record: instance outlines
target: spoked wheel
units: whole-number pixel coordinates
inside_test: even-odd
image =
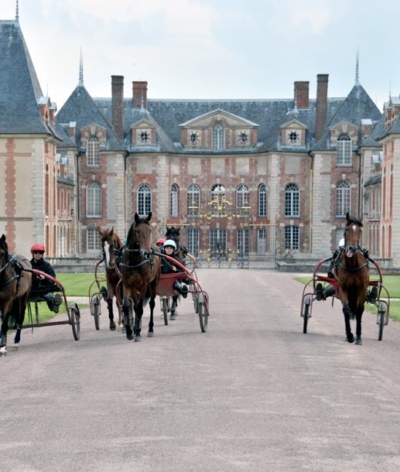
[[[169,301],[168,297],[163,297],[162,300],[163,313],[164,317],[164,321],[165,325],[168,325],[168,317],[169,305]]]
[[[199,306],[198,298],[198,294],[194,293],[193,294],[193,298],[194,310],[197,315],[198,311],[198,304]]]
[[[198,301],[198,312],[200,327],[202,332],[204,333],[207,331],[208,323],[209,312],[207,306],[205,302],[205,300],[201,301]]]
[[[91,311],[93,318],[94,316],[94,321],[96,330],[100,330],[100,319],[99,317],[101,313],[100,300],[98,296],[99,295],[94,295],[91,300]]]
[[[70,322],[71,322],[72,330],[74,338],[76,341],[80,339],[80,312],[78,307],[76,303],[72,303],[69,308]]]
[[[379,303],[378,317],[379,329],[378,340],[381,341],[383,337],[383,329],[385,324],[386,316],[386,304],[381,302],[382,303]]]
[[[303,333],[306,334],[307,332],[308,320],[310,316],[310,302],[309,297],[306,297],[304,300],[303,322]]]

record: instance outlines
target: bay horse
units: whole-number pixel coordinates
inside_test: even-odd
[[[30,261],[21,255],[10,255],[8,249],[8,245],[6,241],[6,236],[3,234],[0,239],[0,314],[2,320],[0,334],[0,355],[6,355],[7,351],[7,335],[10,318],[15,324],[16,332],[14,340],[15,347],[18,348],[27,305],[32,282],[32,270]]]
[[[344,232],[345,246],[340,252],[337,260],[335,264],[335,275],[338,282],[338,297],[341,301],[345,322],[346,339],[350,343],[354,342],[354,336],[351,331],[350,320],[351,315],[355,316],[356,320],[356,333],[355,344],[362,345],[362,317],[364,310],[364,305],[367,298],[367,293],[369,282],[369,272],[368,261],[362,249],[359,244],[363,225],[361,221],[351,217],[348,212],[346,215],[346,228]]]
[[[122,275],[123,293],[123,305],[124,321],[127,339],[130,340],[141,341],[141,323],[144,307],[149,301],[150,311],[150,319],[148,327],[148,337],[154,336],[154,328],[153,314],[155,305],[156,291],[160,276],[160,271],[161,265],[159,256],[155,255],[156,248],[151,246],[151,240],[152,230],[149,223],[151,219],[152,213],[151,211],[146,218],[140,218],[136,212],[133,222],[128,231],[127,239],[120,266]],[[132,312],[135,312],[134,325],[132,328]]]
[[[100,240],[103,254],[103,258],[105,262],[105,271],[107,287],[106,289],[106,293],[101,293],[106,300],[109,319],[109,329],[114,332],[117,328],[114,320],[113,305],[113,298],[115,297],[119,316],[118,317],[118,327],[122,332],[123,328],[122,293],[122,285],[120,276],[120,272],[117,266],[118,261],[121,257],[124,244],[115,230],[113,226],[111,229],[103,229],[99,226],[97,226],[97,230],[100,236]]]

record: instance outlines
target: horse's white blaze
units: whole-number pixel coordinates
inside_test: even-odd
[[[109,266],[110,264],[110,245],[106,240],[104,243],[104,250],[106,258],[106,265]]]
[[[358,227],[354,224],[352,227],[353,232],[356,232],[357,228]]]

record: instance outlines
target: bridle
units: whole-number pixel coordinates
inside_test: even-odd
[[[338,263],[337,265],[345,270],[352,272],[360,270],[367,266],[368,266],[368,262],[365,258],[364,253],[362,249],[359,244],[355,245],[348,245],[346,236],[350,229],[347,227],[344,232],[345,246],[341,250],[338,259]],[[350,267],[340,262],[340,257],[343,252],[346,258],[350,258],[354,256],[357,252],[358,251],[363,255],[365,262],[358,266],[354,267]],[[360,228],[360,225],[353,221],[347,226],[350,226],[350,224],[357,225],[358,228]]]
[[[136,228],[136,224],[134,228],[133,226],[130,231],[132,236],[133,241],[132,243],[133,247],[131,248],[126,245],[123,250],[124,252],[131,253],[136,253],[144,259],[138,263],[133,265],[129,265],[121,262],[119,265],[122,270],[127,269],[134,269],[139,268],[147,263],[150,264],[151,268],[153,267],[154,259],[154,250],[148,251],[142,248],[140,244],[138,236],[139,232]],[[128,233],[128,242],[130,238]]]

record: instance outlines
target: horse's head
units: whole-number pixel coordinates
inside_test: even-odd
[[[150,212],[146,218],[140,218],[136,212],[135,214],[134,221],[131,226],[128,232],[126,245],[129,250],[141,250],[150,251],[151,243],[151,236],[152,230],[149,222],[151,219],[152,213]]]
[[[99,226],[97,226],[97,231],[99,232],[101,245],[104,258],[106,262],[106,268],[110,269],[114,268],[116,260],[119,254],[119,250],[123,247],[123,244],[117,233],[114,230],[114,226],[110,229],[103,229]]]
[[[8,245],[6,241],[6,236],[3,234],[0,239],[0,267],[2,267],[7,263],[9,258]]]
[[[181,227],[174,227],[176,226],[169,227],[167,226],[166,234],[165,235],[166,239],[172,239],[177,245],[177,247],[179,247],[180,231]]]
[[[345,251],[346,257],[353,257],[359,247],[360,238],[361,238],[362,229],[363,225],[361,221],[351,217],[348,212],[346,215],[346,228],[344,233],[345,245]]]

